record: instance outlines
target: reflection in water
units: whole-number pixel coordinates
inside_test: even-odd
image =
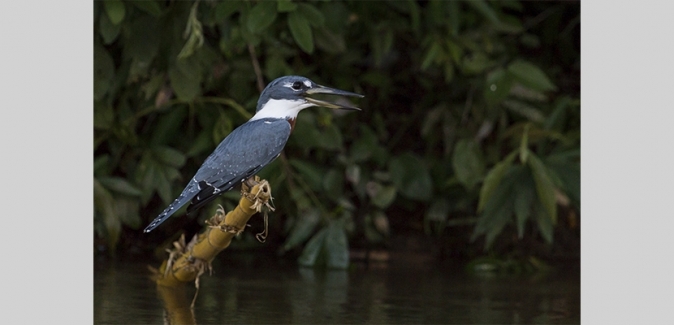
[[[422,269],[391,267],[366,270],[358,267],[345,271],[325,271],[309,269],[267,261],[256,261],[247,264],[228,260],[214,263],[214,275],[203,275],[194,313],[197,324],[253,324],[257,323],[298,324],[331,323],[410,324],[426,323],[459,324],[580,324],[580,285],[578,269],[546,276],[490,277],[467,276],[459,269]],[[149,273],[143,264],[99,264],[95,269],[94,302],[94,319],[96,324],[163,324],[168,319],[154,285],[147,277]],[[195,289],[190,285],[185,301],[189,304]]]

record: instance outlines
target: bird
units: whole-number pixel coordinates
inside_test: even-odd
[[[171,203],[144,229],[144,233],[148,233],[164,222],[179,209],[190,201],[187,211],[187,215],[204,206],[223,193],[251,177],[279,156],[294,128],[298,113],[305,108],[317,106],[336,109],[361,111],[361,109],[350,104],[330,102],[309,97],[316,94],[336,95],[363,98],[363,95],[320,85],[305,77],[292,75],[276,78],[261,91],[254,116],[231,132],[206,159],[178,197]]]

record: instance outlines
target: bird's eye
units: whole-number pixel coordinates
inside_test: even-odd
[[[292,89],[296,90],[300,90],[302,86],[302,82],[298,81],[297,81],[292,84]]]

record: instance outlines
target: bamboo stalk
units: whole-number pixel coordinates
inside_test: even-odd
[[[212,218],[207,221],[209,227],[203,232],[186,244],[183,234],[180,240],[174,242],[174,249],[169,251],[169,256],[155,272],[154,279],[158,285],[167,287],[178,286],[194,281],[198,291],[199,283],[199,277],[207,270],[211,271],[211,263],[217,254],[229,246],[233,238],[244,230],[248,220],[264,206],[274,210],[268,203],[271,197],[271,188],[268,182],[257,177],[242,183],[242,196],[236,208],[225,215],[221,207]]]

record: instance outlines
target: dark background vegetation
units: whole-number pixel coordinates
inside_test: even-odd
[[[97,255],[157,255],[183,232],[192,237],[220,203],[229,211],[240,197],[237,189],[229,192],[195,216],[172,218],[150,234],[142,234],[142,228],[176,197],[206,157],[229,132],[252,116],[261,88],[276,77],[292,74],[308,77],[320,84],[363,94],[367,97],[353,101],[363,112],[335,112],[321,108],[303,110],[282,156],[258,174],[271,182],[276,210],[270,213],[270,236],[263,246],[253,238],[262,228],[262,217],[253,216],[250,227],[230,248],[272,252],[306,266],[321,265],[342,268],[360,251],[422,251],[441,259],[459,259],[512,269],[535,269],[547,264],[580,260],[580,2],[488,1],[107,1],[94,1],[94,242]]]

